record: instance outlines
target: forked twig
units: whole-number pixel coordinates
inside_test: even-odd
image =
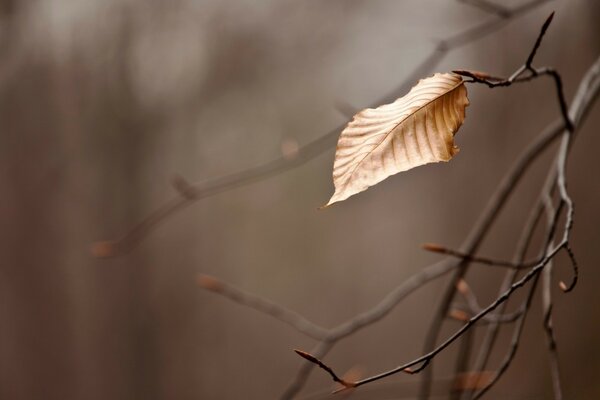
[[[539,263],[529,270],[527,274],[515,282],[491,304],[469,320],[466,324],[452,335],[448,339],[428,353],[416,359],[380,374],[354,382],[348,382],[354,388],[400,372],[416,373],[424,369],[436,355],[456,340],[474,324],[507,300],[512,293],[533,279],[535,288],[540,273],[559,251],[569,248],[569,233],[572,226],[572,203],[566,194],[566,190],[563,190],[560,204],[554,217],[548,240],[552,240],[555,236],[557,222],[564,205],[567,210],[567,221],[564,226],[563,237],[557,244],[548,249]],[[582,86],[588,79],[584,79],[578,93],[588,91],[594,92],[583,97],[590,101],[586,104],[576,101],[572,109],[572,114],[581,116],[587,112],[581,109],[589,108],[591,102],[596,96],[599,85],[595,84],[588,86]],[[563,128],[571,135],[574,130],[573,122],[579,123],[579,118],[564,118],[567,114],[563,112],[563,119],[548,129],[550,137],[555,138],[562,132]],[[510,180],[511,185],[515,185],[531,160],[537,157],[539,153],[535,153],[531,158],[520,159],[517,163],[518,167],[508,174],[516,178]],[[557,167],[558,172],[557,185],[561,187],[560,176],[564,176],[566,153],[568,149],[568,143],[563,138],[563,144],[559,152]],[[507,197],[501,189],[494,209],[497,213]],[[587,78],[597,75],[597,70],[600,60],[589,70]],[[530,79],[520,79],[520,74],[514,74],[513,82],[525,81]],[[557,80],[557,95],[562,97],[562,88],[558,86],[559,80]],[[490,225],[493,217],[482,218]],[[573,283],[577,276],[575,263]],[[525,312],[520,320],[524,320]],[[566,288],[571,289],[572,284]],[[543,26],[547,27],[548,22]]]
[[[541,260],[517,262],[504,260],[500,260],[468,254],[463,252],[432,243],[426,243],[421,246],[424,250],[449,256],[460,259],[464,262],[483,264],[491,266],[504,267],[518,270],[523,269],[527,269],[537,264]]]
[[[320,341],[310,353],[295,351],[310,363],[304,364],[282,398],[291,398],[300,390],[307,378],[312,366],[318,366],[326,371],[334,381],[342,384],[344,390],[360,386],[399,372],[413,374],[423,371],[438,354],[469,331],[472,326],[481,321],[487,321],[492,328],[505,320],[507,315],[491,313],[504,305],[513,292],[531,282],[526,300],[517,311],[510,316],[512,321],[517,321],[511,354],[487,387],[478,393],[478,398],[497,380],[508,366],[515,352],[526,315],[540,275],[558,252],[563,250],[567,252],[572,261],[574,275],[570,285],[561,283],[561,288],[566,291],[572,289],[577,279],[577,265],[569,244],[569,236],[573,219],[573,206],[566,190],[565,166],[575,127],[587,112],[597,96],[600,79],[596,80],[600,61],[596,62],[583,80],[569,115],[564,97],[560,75],[554,70],[547,68],[536,69],[531,64],[552,17],[551,15],[545,23],[524,65],[510,77],[505,79],[471,71],[454,71],[472,79],[468,82],[482,83],[492,87],[510,86],[514,83],[526,82],[539,76],[548,75],[554,79],[561,110],[562,118],[551,125],[524,151],[502,182],[460,250],[441,251],[459,260],[448,259],[429,267],[397,288],[375,307],[339,326],[330,330],[324,329],[317,334],[304,333]],[[339,377],[334,370],[321,360],[338,341],[381,319],[407,295],[427,282],[455,269],[452,284],[454,288],[448,291],[445,298],[450,300],[446,305],[445,316],[456,291],[456,284],[464,275],[470,262],[508,267],[512,276],[510,283],[494,302],[482,309],[477,302],[471,301],[469,312],[475,312],[462,327],[441,344],[417,359],[380,374],[357,381],[349,381]],[[567,216],[562,239],[545,251],[536,262],[523,262],[523,256],[519,261],[509,262],[473,256],[518,182],[531,164],[561,133],[563,136],[556,165],[556,178],[553,184],[559,188],[560,202],[550,228],[549,240],[555,238],[560,212],[565,208]],[[228,286],[232,293],[220,290],[214,291],[286,322],[302,332],[298,327],[311,326],[309,321],[298,315],[257,297]],[[464,45],[464,37],[458,37],[441,43],[432,54],[434,61],[449,48],[449,44],[455,46]],[[514,281],[517,270],[529,269],[521,279]],[[185,184],[182,197],[188,194],[190,185]],[[438,333],[429,336],[435,341]],[[536,223],[527,235],[531,236]]]
[[[405,282],[388,295],[385,299],[372,309],[341,325],[331,331],[331,336],[317,345],[309,354],[319,359],[328,353],[336,342],[360,329],[370,325],[382,318],[406,296],[427,282],[440,276],[459,265],[456,260],[446,260],[426,268]],[[506,188],[497,192],[490,203],[495,207],[487,207],[483,217],[480,221],[488,221],[487,213],[495,214],[506,200],[507,194],[517,183],[524,172],[533,160],[537,158],[552,140],[560,135],[565,121],[557,120],[541,133],[517,161],[501,186]],[[591,107],[600,89],[600,58],[590,69],[581,83],[571,109],[575,126],[579,125]],[[294,396],[304,384],[312,366],[317,364],[309,363],[303,365],[299,372],[282,397],[286,399]],[[525,236],[525,245],[520,245],[518,251],[522,260],[534,229],[539,219],[539,213],[533,212]],[[513,342],[518,340],[523,323],[526,310],[522,309],[523,313],[517,320]],[[507,357],[506,365],[501,367],[494,383],[507,367],[516,351],[516,343]],[[428,362],[428,361],[414,369],[402,369],[403,373],[418,373]],[[535,278],[544,266],[540,264],[536,266],[537,270],[527,276],[527,280]],[[489,314],[489,309],[483,309],[474,319],[479,318],[483,320],[485,315]],[[546,254],[547,262],[557,253],[554,251],[550,254]],[[516,282],[512,284],[505,291],[515,290]],[[486,229],[479,233],[485,237]],[[511,269],[509,273],[514,274],[516,270]],[[353,385],[357,382],[345,382]],[[514,263],[520,263],[518,258]],[[505,303],[500,302],[496,307]],[[494,324],[490,321],[490,327]],[[481,226],[481,222],[476,227]]]

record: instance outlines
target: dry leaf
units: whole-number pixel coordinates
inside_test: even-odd
[[[341,133],[337,147],[333,171],[333,177],[335,192],[326,206],[341,201],[374,185],[391,175],[428,163],[450,160],[458,150],[454,143],[453,136],[465,119],[465,107],[469,104],[466,88],[461,77],[453,73],[438,74],[419,81],[408,94],[392,103],[373,109],[366,109],[359,112]]]

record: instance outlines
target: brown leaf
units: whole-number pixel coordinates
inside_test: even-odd
[[[419,81],[408,94],[392,103],[373,109],[366,109],[359,112],[341,133],[337,147],[333,171],[333,177],[335,192],[326,206],[341,201],[374,185],[391,175],[428,163],[450,160],[458,150],[454,143],[453,136],[465,119],[465,107],[469,104],[466,88],[461,77],[451,73],[438,74]]]

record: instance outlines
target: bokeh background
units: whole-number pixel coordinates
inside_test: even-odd
[[[92,258],[89,249],[93,241],[116,238],[176,193],[170,185],[174,173],[200,182],[264,163],[325,134],[348,119],[340,109],[365,107],[400,84],[431,52],[439,40],[498,17],[458,1],[426,0],[422,1],[130,0],[43,1],[5,0],[0,3],[0,398],[10,399],[274,399],[284,390],[302,362],[290,349],[310,349],[314,343],[286,325],[197,287],[196,275],[203,272],[280,303],[325,326],[334,326],[377,303],[388,291],[439,257],[419,250],[420,243],[433,241],[456,247],[467,234],[507,167],[535,134],[559,115],[550,80],[496,90],[471,86],[466,122],[456,137],[462,152],[449,164],[429,165],[394,177],[372,189],[326,211],[317,210],[332,194],[333,148],[296,169],[201,200],[167,220],[129,253],[109,260]],[[573,245],[581,264],[580,286],[570,295],[556,294],[555,323],[566,396],[572,399],[599,399],[600,259],[600,193],[598,160],[600,115],[597,105],[581,130],[569,163],[569,188],[577,206]],[[566,94],[570,101],[583,74],[600,52],[600,3],[595,0],[555,0],[512,20],[498,31],[449,53],[435,70],[466,68],[507,75],[523,62],[547,14],[556,9],[555,19],[537,56],[537,65],[552,65],[562,72]],[[384,320],[340,343],[326,359],[341,371],[358,366],[368,375],[420,355],[423,338],[447,280],[431,283],[406,300]],[[551,388],[539,303],[536,298],[515,363],[488,398],[505,399],[550,398]],[[551,154],[545,156],[522,183],[481,251],[485,254],[506,259],[511,254],[517,232],[537,194]],[[355,398],[409,398],[414,377],[391,377],[384,391],[356,393]],[[486,270],[468,276],[483,302],[491,300],[503,272]],[[320,371],[312,374],[303,395],[331,389],[330,379]],[[449,376],[455,345],[435,364],[438,376]],[[558,258],[557,279],[570,276],[565,258]],[[497,1],[507,7],[519,6],[524,0]],[[443,337],[460,325],[448,322]],[[500,350],[506,347],[509,336],[500,338]]]

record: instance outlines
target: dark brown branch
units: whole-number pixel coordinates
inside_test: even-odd
[[[573,274],[572,279],[569,285],[567,285],[562,281],[559,282],[559,286],[563,292],[570,292],[574,288],[576,284],[578,279],[579,269],[577,261],[573,252],[568,243],[564,248],[568,255],[571,262],[571,265],[573,270]]]
[[[463,253],[474,253],[484,239],[518,183],[531,165],[560,134],[563,128],[563,122],[559,119],[545,129],[521,154],[503,178],[471,231],[461,247]],[[454,298],[456,283],[464,277],[468,263],[460,262],[459,267],[452,278],[451,283],[444,295],[432,323],[430,330],[425,339],[424,352],[429,352],[435,344],[442,323]],[[429,380],[426,374],[424,381]],[[425,388],[425,398],[428,392]]]
[[[444,321],[444,316],[446,315],[455,295],[455,285],[459,280],[463,278],[467,271],[469,266],[469,262],[463,261],[455,273],[452,281],[445,292],[439,307],[434,317],[424,343],[424,353],[430,352],[434,348]],[[496,198],[492,198],[488,205],[493,212],[481,220],[482,233],[487,232],[505,203],[508,197],[512,192],[512,187],[503,187],[503,181],[497,192],[502,194]],[[507,80],[498,82],[494,81],[480,80],[481,78],[473,75],[472,82],[485,83],[490,87],[509,86],[521,76],[527,70],[525,64],[516,71]],[[467,245],[464,253],[474,253],[483,239],[483,235],[477,235],[476,229],[470,233],[476,236],[469,236],[466,240]],[[431,368],[423,375],[422,384],[419,400],[423,400],[429,397],[429,388],[433,372]],[[552,18],[548,18],[544,24],[535,43],[541,41],[547,28],[547,23]],[[458,356],[463,359],[457,362],[457,365],[465,365],[467,362],[465,354],[470,353],[466,351]],[[526,169],[518,169],[516,170],[520,175],[524,173]],[[567,115],[566,124],[571,123]],[[538,44],[534,44],[534,48],[538,46]],[[503,195],[502,192],[505,189],[507,189]],[[533,161],[534,157],[528,161]],[[521,79],[525,81],[530,79]]]
[[[370,311],[364,314],[369,318],[365,319],[361,318],[357,319],[358,323],[353,320],[349,322],[351,322],[347,327],[346,332],[351,332],[347,334],[350,334],[359,329],[372,323],[371,321],[375,321],[380,318],[382,318],[385,314],[386,313],[381,314],[379,308],[375,314],[371,314],[371,312]],[[404,370],[404,372],[413,373],[415,373],[421,371],[428,364],[430,360],[426,360],[428,361],[425,361],[415,369],[413,370]],[[293,388],[293,391],[288,393],[290,397],[294,395],[297,391],[302,386],[303,382],[301,382],[301,383]],[[479,220],[485,222],[487,219],[489,222],[490,225],[495,217],[490,218],[488,217],[484,217]],[[449,271],[451,269],[455,266],[459,264],[457,263],[448,263],[447,266]],[[324,352],[326,353],[331,347],[328,342],[325,342],[321,344],[324,345],[328,345],[328,346]],[[308,376],[309,368],[304,368],[304,365],[301,371],[307,371],[304,376]],[[551,140],[547,142],[547,143],[543,145],[541,150],[539,151],[541,152]],[[490,315],[486,314],[480,319],[484,320],[485,318],[484,317]],[[507,199],[503,199],[505,200],[500,199],[500,203],[502,203]],[[486,230],[485,225],[485,223],[483,223],[484,231]],[[524,168],[526,169],[528,164],[527,162]],[[371,319],[373,315],[375,315],[375,318]],[[566,244],[563,248],[568,247]],[[518,181],[519,177],[516,177],[517,181]],[[555,136],[551,139],[553,139],[558,136]],[[536,159],[537,155],[533,157]],[[525,172],[523,171],[522,170],[521,174]],[[482,310],[483,313],[486,310]],[[367,321],[365,322],[360,322],[362,321]],[[341,337],[339,338],[343,337],[345,336],[339,336]],[[516,185],[516,181],[514,184]],[[283,398],[287,398],[289,397],[285,397]],[[488,209],[487,207],[486,210]]]
[[[326,371],[332,378],[335,382],[339,383],[346,388],[352,388],[356,386],[353,383],[347,382],[337,376],[333,370],[322,362],[316,357],[310,354],[301,350],[295,349],[294,351],[300,356],[309,361],[315,364]]]
[[[522,287],[530,280],[535,277],[537,283],[537,277],[542,270],[562,248],[563,244],[562,242],[548,251],[540,263],[533,268],[522,278],[510,286],[510,288],[501,295],[490,305],[468,320],[466,324],[440,345],[429,353],[414,360],[393,369],[371,377],[355,382],[343,382],[346,388],[357,387],[386,377],[401,372],[412,374],[421,372],[431,362],[433,358],[451,344],[478,321],[482,319],[492,311],[507,300],[513,292]],[[327,371],[332,377],[334,381],[339,382],[334,370],[312,355],[311,357],[304,357]],[[555,231],[554,225],[550,230],[549,236],[552,237]],[[559,215],[561,209],[558,209],[556,214]],[[558,219],[554,217],[554,223]]]
[[[599,92],[600,82],[600,57],[590,69],[582,81],[577,94],[573,102],[571,113],[577,126],[583,120],[590,109],[589,104],[593,103]],[[560,380],[558,372],[558,365],[556,355],[556,342],[552,331],[548,329],[552,306],[548,304],[548,300],[544,300],[545,304],[545,326],[549,339],[549,343],[551,370],[553,378],[553,386],[555,394],[562,396],[562,391],[560,387]],[[499,369],[495,377],[490,384],[474,397],[474,399],[479,399],[495,384],[507,369],[516,352],[520,335],[522,330],[523,322],[519,321],[514,333],[511,347]],[[491,351],[491,347],[497,331],[497,326],[490,326],[492,335],[491,344],[489,333],[484,342],[482,349],[482,353],[485,361],[477,366],[477,370],[485,368],[485,363]],[[556,170],[552,170],[548,176],[547,184],[544,187],[548,188],[556,182]],[[549,287],[550,281],[545,285],[544,296],[549,296]],[[540,202],[537,211],[538,219],[541,214],[542,202]],[[569,288],[561,281],[561,289],[565,291]],[[567,244],[564,249],[572,256],[572,252]],[[551,192],[551,188],[544,191],[548,198]],[[576,262],[574,262],[574,268],[578,268]]]
[[[546,32],[553,18],[555,13],[553,11],[546,20],[542,26],[541,30],[531,51],[525,63],[525,67],[528,69],[532,69],[532,63],[539,47]]]
[[[450,260],[444,260],[428,266],[409,278],[386,295],[381,302],[367,311],[362,313],[342,324],[332,330],[330,339],[339,340],[353,334],[363,328],[369,326],[385,317],[405,298],[410,294],[421,287],[426,283],[435,279],[447,273],[457,266]]]
[[[293,398],[304,386],[315,364],[311,363],[302,363],[300,369],[280,397],[281,400],[287,400]],[[321,342],[311,350],[310,354],[318,358],[325,356],[333,347],[333,343],[325,341],[326,342]]]

